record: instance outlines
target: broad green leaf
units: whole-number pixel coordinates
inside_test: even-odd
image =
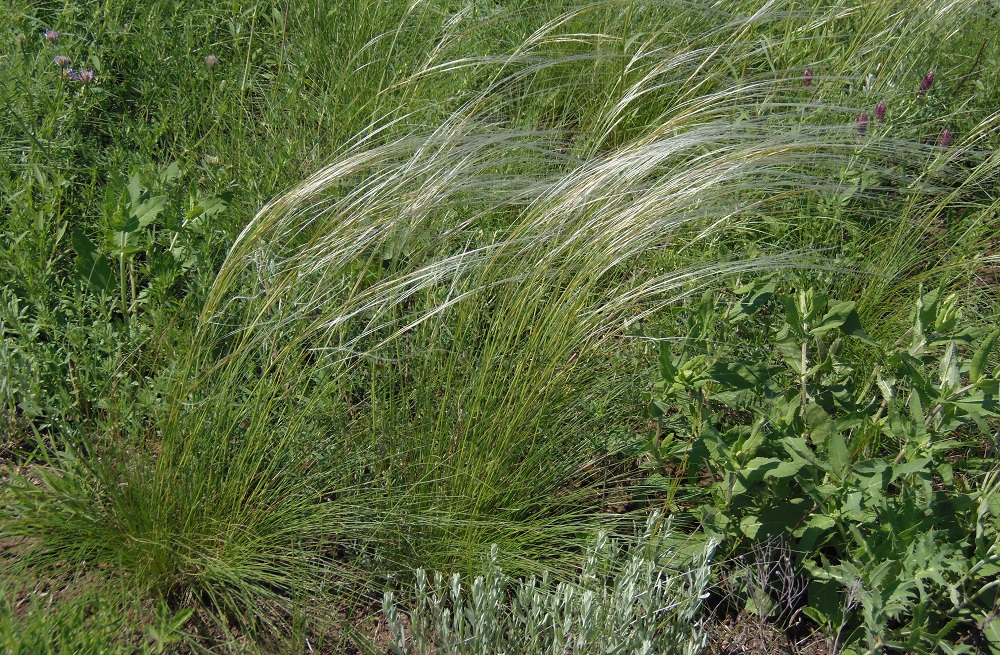
[[[187,212],[184,223],[186,228],[200,234],[205,234],[209,227],[208,220],[228,207],[231,194],[226,193],[219,196],[214,196],[207,198],[197,198]],[[389,261],[406,255],[409,251],[404,237],[400,237],[389,242],[383,255],[383,261]]]
[[[708,431],[702,436],[701,441],[708,451],[711,459],[728,470],[732,470],[735,468],[731,456],[729,447],[715,431]]]
[[[745,464],[740,470],[747,481],[752,483],[772,478],[778,479],[794,476],[803,466],[802,461],[794,462],[783,461],[775,458],[756,457]]]
[[[908,405],[910,410],[911,425],[917,445],[924,445],[928,438],[927,427],[925,424],[925,416],[920,399],[920,394],[915,391],[910,394]]]
[[[130,178],[127,187],[129,198],[129,203],[133,208],[141,202],[143,188],[139,174],[133,174]]]
[[[981,378],[976,384],[976,388],[981,390],[985,393],[995,397],[996,396],[1000,395],[1000,379],[995,379],[991,378],[983,379]]]
[[[843,434],[836,431],[831,434],[827,444],[827,454],[831,467],[841,480],[845,477],[850,467],[850,455]]]
[[[922,335],[932,330],[936,322],[941,288],[929,292],[920,296],[917,302],[916,323],[915,327],[919,327],[920,334]]]
[[[895,391],[896,379],[887,379],[883,377],[880,369],[877,373],[877,384],[886,403],[892,404],[896,396]]]
[[[716,362],[712,365],[710,374],[712,379],[733,389],[761,389],[778,370],[772,367],[768,367],[765,363],[751,364],[740,362],[726,361],[728,362]]]
[[[650,417],[657,418],[661,417],[668,412],[670,408],[668,404],[658,399],[653,399],[649,404],[647,409]]]
[[[824,316],[817,325],[813,327],[811,331],[815,335],[821,335],[832,330],[839,328],[850,318],[852,314],[856,315],[855,309],[856,303],[852,301],[838,301],[832,304]],[[860,320],[857,327],[860,327]]]
[[[815,446],[822,446],[828,443],[833,434],[837,431],[833,420],[824,408],[815,403],[811,402],[804,406],[804,416],[806,423],[810,430],[810,439]]]
[[[994,616],[989,619],[985,624],[982,631],[983,635],[987,641],[990,651],[994,655],[1000,655],[1000,617]]]
[[[758,537],[777,537],[785,535],[797,528],[813,505],[802,498],[794,498],[785,501],[761,513],[756,517],[749,517],[752,521],[741,521],[741,528],[747,536],[754,538],[746,530],[752,531]],[[744,522],[748,528],[744,531]]]
[[[761,523],[756,515],[750,515],[743,518],[740,523],[740,531],[746,536],[751,539],[755,539],[761,527]]]
[[[950,392],[958,388],[960,375],[958,362],[959,358],[955,344],[952,340],[948,345],[940,360],[938,373],[940,382],[939,389]]]
[[[96,292],[112,293],[114,289],[114,275],[106,259],[102,256],[97,248],[81,229],[75,227],[72,232],[72,242],[76,255],[76,270],[78,280],[86,283]]]
[[[969,374],[970,380],[974,383],[978,382],[983,376],[990,356],[1000,335],[1000,328],[989,333],[972,358]]]
[[[107,232],[106,237],[106,243],[113,257],[123,256],[128,257],[139,250],[138,243],[138,237],[134,232],[116,231],[112,230]]]
[[[137,206],[133,204],[132,209],[133,214],[138,221],[139,226],[146,227],[150,225],[162,211],[166,209],[168,200],[168,196],[162,195],[150,198]]]
[[[891,480],[894,481],[901,477],[915,473],[926,471],[928,470],[928,465],[931,461],[931,457],[925,457],[908,462],[892,466],[892,475]]]
[[[778,298],[785,310],[785,329],[792,335],[794,335],[796,341],[800,342],[805,339],[805,335],[802,316],[799,311],[798,303],[794,297],[781,294]]]
[[[784,363],[796,374],[801,375],[803,371],[802,362],[802,345],[804,338],[800,338],[795,336],[787,326],[779,332],[775,339],[775,344],[778,350],[782,354]]]
[[[811,552],[817,542],[828,530],[836,525],[836,522],[830,517],[824,514],[818,514],[811,517],[794,531],[793,535],[799,539],[796,547],[798,551]]]
[[[815,528],[821,530],[826,530],[835,526],[837,521],[825,514],[816,514],[811,517],[795,530],[794,536],[798,536],[810,528]]]
[[[776,288],[774,280],[770,280],[765,283],[758,282],[753,285],[744,286],[734,290],[736,294],[746,296],[729,308],[728,317],[733,321],[739,321],[753,316],[772,299]]]
[[[812,465],[822,470],[829,472],[830,468],[827,464],[819,459],[808,445],[802,437],[787,437],[780,440],[787,453],[794,459],[800,460]]]
[[[198,204],[202,207],[202,216],[209,217],[216,215],[227,208],[231,199],[231,194],[223,194],[201,199]]]
[[[180,173],[179,168],[179,162],[174,161],[163,170],[158,175],[160,181],[166,183],[174,182],[178,178]]]
[[[660,375],[663,380],[672,382],[675,378],[678,370],[674,364],[674,358],[670,348],[670,344],[666,341],[660,341],[658,345],[658,359]]]

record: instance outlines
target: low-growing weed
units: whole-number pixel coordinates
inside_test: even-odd
[[[677,354],[666,341],[660,343],[659,377],[650,396],[649,411],[658,426],[649,434],[648,453],[656,475],[693,483],[699,474],[709,476],[705,503],[696,509],[706,530],[734,547],[788,538],[798,553],[797,564],[811,580],[804,612],[827,631],[835,648],[864,646],[873,651],[888,648],[917,652],[968,650],[961,635],[973,633],[987,639],[998,602],[1000,504],[990,471],[997,447],[991,421],[996,417],[1000,379],[988,367],[1000,330],[985,334],[961,327],[961,310],[941,289],[921,294],[914,307],[912,327],[889,348],[872,341],[864,332],[853,302],[832,300],[810,287],[784,293],[773,278],[734,289],[735,300],[722,304],[709,293],[691,317],[687,336]],[[766,342],[742,353],[722,345],[735,333],[754,323],[768,335]],[[748,589],[747,603],[760,609],[759,595]]]
[[[467,655],[504,652],[513,655],[534,655],[542,653],[616,653],[640,655],[679,653],[694,655],[706,645],[706,635],[700,626],[699,610],[710,579],[709,561],[717,544],[710,539],[692,561],[682,561],[670,545],[673,534],[661,514],[655,512],[648,520],[644,534],[626,547],[601,532],[588,550],[576,580],[556,583],[547,575],[511,581],[498,566],[498,550],[494,545],[485,571],[465,590],[457,573],[448,580],[440,573],[416,572],[415,601],[404,611],[408,620],[404,621],[393,592],[386,592],[383,604],[391,637],[390,650],[397,655]]]

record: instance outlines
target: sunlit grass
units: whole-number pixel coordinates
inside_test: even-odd
[[[957,97],[980,44],[962,30],[986,17],[974,2],[839,4],[644,3],[611,1],[581,5],[454,8],[425,1],[388,9],[261,6],[234,14],[197,44],[188,42],[214,14],[210,7],[184,14],[184,27],[161,33],[188,58],[193,74],[141,79],[142,117],[122,133],[115,128],[115,98],[129,105],[127,51],[149,59],[154,47],[132,36],[154,21],[119,8],[89,20],[61,14],[65,27],[97,25],[124,44],[97,74],[108,95],[80,96],[75,117],[113,143],[93,165],[127,167],[132,155],[158,162],[177,158],[200,171],[194,183],[238,186],[231,247],[209,287],[190,290],[198,305],[162,329],[169,362],[134,385],[156,390],[156,403],[135,407],[130,392],[103,401],[106,419],[68,441],[7,488],[6,534],[36,536],[34,562],[104,566],[144,593],[210,609],[220,624],[281,632],[303,596],[322,604],[335,580],[342,596],[377,593],[382,574],[429,568],[473,572],[493,542],[516,573],[563,567],[597,528],[629,524],[619,512],[645,509],[639,500],[609,502],[593,435],[608,431],[608,417],[581,412],[581,398],[615,407],[610,414],[626,434],[639,411],[615,359],[642,323],[671,321],[664,309],[722,277],[799,266],[856,295],[863,314],[897,324],[908,307],[897,300],[922,281],[969,279],[987,258],[996,209],[995,111],[981,93]],[[60,159],[46,159],[21,135],[22,161],[8,153],[10,180],[31,176],[30,164],[74,172],[99,140],[70,138],[46,122]],[[92,209],[99,174],[66,196]],[[43,75],[47,54],[20,60],[23,76]],[[917,98],[916,88],[931,67],[939,72],[932,93]],[[881,99],[889,105],[887,121],[876,125],[873,108]],[[943,221],[954,242],[931,238]],[[946,125],[956,136],[946,148],[938,140]],[[862,134],[858,113],[872,114]],[[264,205],[252,218],[239,210]]]

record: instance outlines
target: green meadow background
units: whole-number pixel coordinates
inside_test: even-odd
[[[512,578],[542,574],[571,581],[599,531],[629,541],[655,509],[666,513],[680,559],[717,538],[711,591],[700,611],[714,653],[734,629],[810,636],[828,652],[999,652],[996,532],[999,516],[992,386],[998,357],[981,346],[997,323],[1000,25],[997,3],[983,1],[635,0],[525,2],[497,0],[162,2],[12,0],[0,8],[0,451],[4,466],[0,534],[0,643],[9,653],[254,652],[386,652],[383,591],[411,601],[416,568],[477,576],[495,544],[497,561]],[[817,592],[792,601],[795,618],[764,608],[735,573],[760,541],[744,530],[705,527],[712,471],[658,465],[649,393],[665,372],[661,344],[695,343],[692,321],[705,294],[729,301],[739,286],[770,280],[791,295],[805,288],[852,304],[867,338],[843,346],[881,436],[851,451],[852,462],[907,462],[905,440],[879,404],[877,381],[891,376],[875,349],[910,344],[918,298],[936,288],[948,306],[932,367],[948,342],[955,396],[981,390],[975,424],[960,406],[950,440],[926,452],[954,464],[956,482],[934,469],[913,485],[969,514],[975,539],[922,573],[904,577],[879,606],[848,592],[888,590],[848,527],[795,556],[802,585],[826,585],[846,610],[826,610]],[[712,352],[718,362],[745,356],[782,362],[773,334],[755,317]],[[664,400],[668,417],[721,388],[707,383]],[[821,563],[856,563],[855,581],[818,576]],[[903,562],[915,553],[891,539],[875,559]],[[928,523],[930,551],[953,536]],[[893,477],[889,490],[905,497],[906,478]],[[720,410],[714,424],[744,420]]]

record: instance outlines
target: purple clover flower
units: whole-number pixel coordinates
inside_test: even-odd
[[[869,116],[866,112],[862,112],[858,114],[856,121],[856,125],[857,135],[859,139],[864,137],[866,133],[869,120]]]
[[[60,35],[60,32],[53,30],[44,30],[44,39],[50,43],[55,43],[58,39]]]
[[[94,71],[87,69],[78,72],[76,79],[84,84],[89,84],[93,82],[95,78]]]
[[[949,147],[951,139],[951,132],[949,128],[945,128],[940,135],[938,141],[938,145],[943,148]]]
[[[810,67],[806,67],[803,73],[802,80],[803,86],[811,86],[812,82],[813,75],[813,71]]]
[[[925,96],[930,89],[933,84],[935,77],[935,72],[931,69],[925,76],[922,81],[920,85],[917,94],[919,98]]]
[[[214,55],[210,55],[205,57],[204,61],[206,66],[210,68],[214,68],[219,62],[218,57]]]
[[[55,65],[62,69],[69,68],[71,62],[70,58],[64,55],[57,55],[53,61]]]
[[[877,123],[884,123],[887,107],[886,103],[884,101],[880,101],[876,106],[875,115],[875,119]]]

